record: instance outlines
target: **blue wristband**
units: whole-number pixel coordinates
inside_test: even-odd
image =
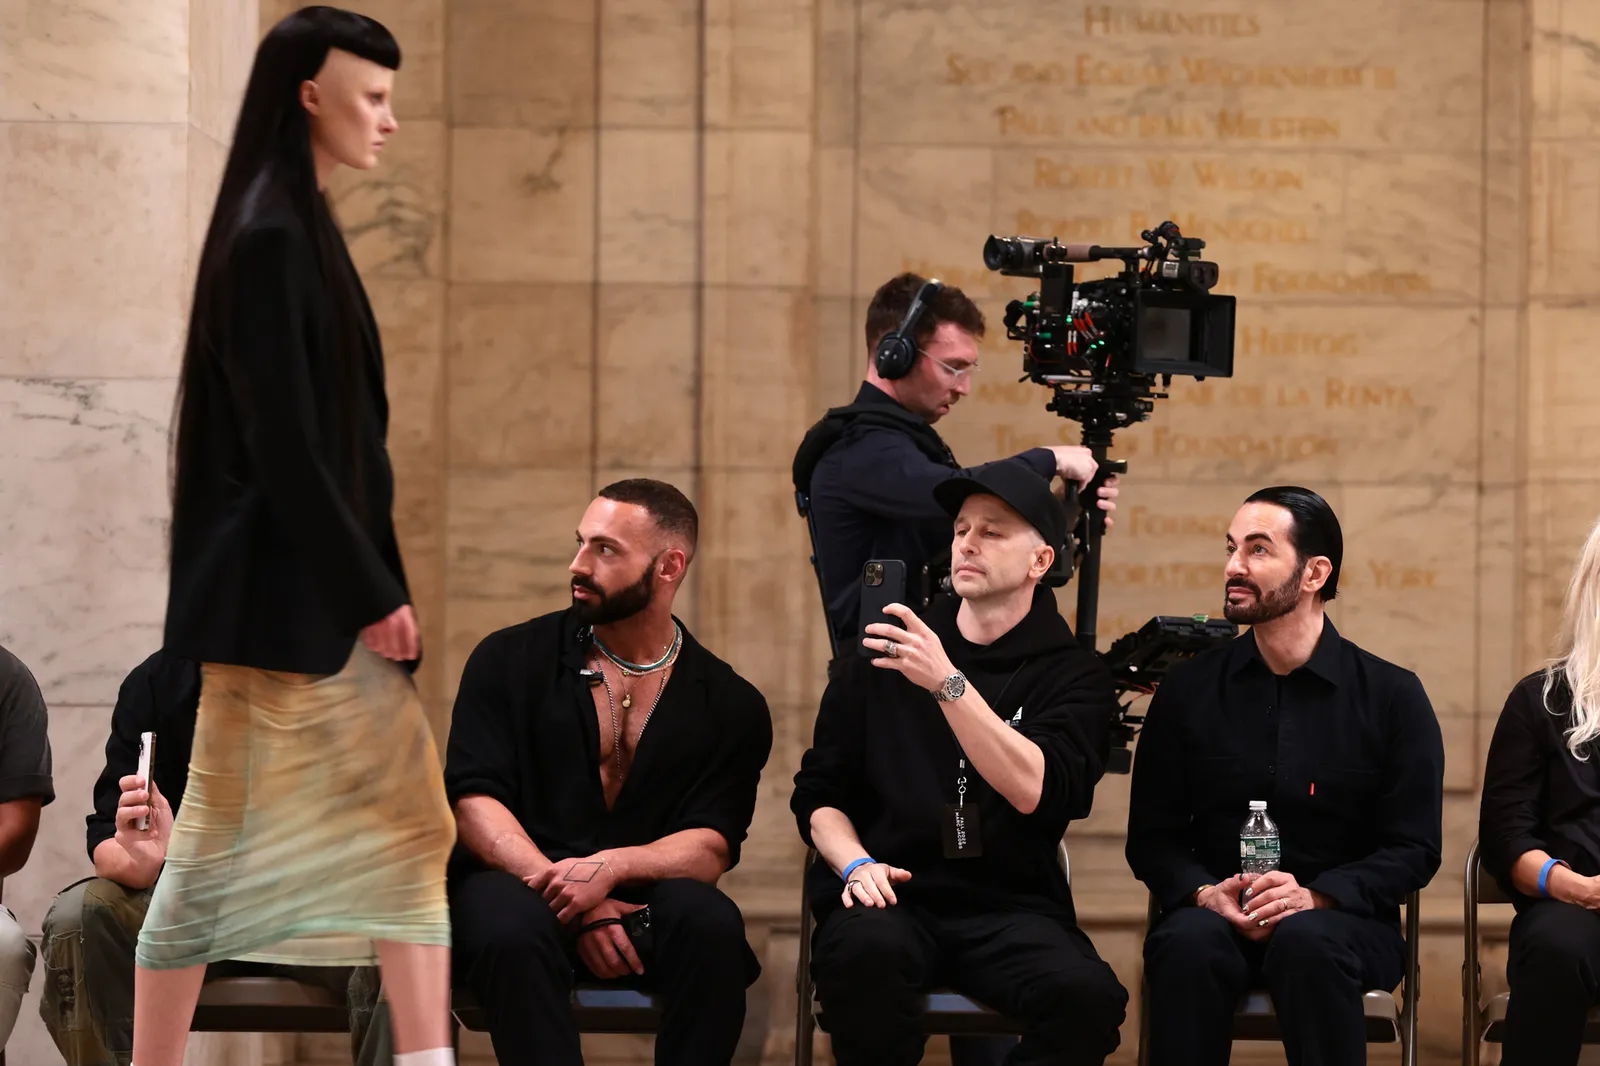
[[[1537,879],[1537,888],[1540,895],[1545,898],[1550,898],[1548,887],[1548,878],[1551,871],[1556,865],[1566,865],[1561,859],[1549,858],[1542,866]]]
[[[847,865],[840,875],[842,880],[848,882],[849,876],[854,870],[863,865],[875,863],[876,860],[869,857],[862,857]]]

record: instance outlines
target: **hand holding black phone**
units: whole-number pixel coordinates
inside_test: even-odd
[[[906,566],[903,560],[868,560],[863,569],[857,644],[858,654],[868,658],[879,658],[883,653],[861,644],[861,638],[867,637],[866,626],[876,623],[900,624],[895,617],[884,613],[884,607],[893,603],[906,604]]]

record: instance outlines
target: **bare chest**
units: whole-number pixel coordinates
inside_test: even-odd
[[[642,676],[625,676],[608,662],[591,666],[602,673],[603,683],[591,687],[591,696],[597,718],[599,742],[598,768],[608,808],[613,805],[633,765],[638,747],[664,691],[671,672],[670,668]]]

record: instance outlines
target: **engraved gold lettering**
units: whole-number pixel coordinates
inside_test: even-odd
[[[1102,581],[1109,585],[1147,587],[1196,591],[1216,588],[1222,580],[1222,566],[1215,563],[1191,563],[1181,562],[1154,564],[1113,562],[1102,567]]]
[[[1034,187],[1044,189],[1067,189],[1090,188],[1115,189],[1132,187],[1134,179],[1134,168],[1128,165],[1075,164],[1040,156],[1035,158],[1034,175]]]
[[[946,55],[945,83],[955,85],[978,84],[990,82],[993,78],[993,64],[988,60],[975,58],[952,52]]]
[[[1329,378],[1325,380],[1324,401],[1326,407],[1355,410],[1377,409],[1396,410],[1416,408],[1416,404],[1410,388],[1381,382],[1366,382]]]
[[[1426,276],[1413,272],[1395,272],[1379,269],[1357,274],[1340,271],[1296,270],[1282,269],[1271,264],[1257,262],[1253,271],[1253,288],[1256,293],[1311,293],[1401,295],[1432,292],[1432,283]]]
[[[1226,514],[1170,514],[1153,511],[1146,507],[1136,506],[1130,510],[1126,521],[1129,535],[1154,539],[1176,537],[1204,537],[1222,540],[1226,535],[1230,519]],[[1123,522],[1119,519],[1118,530],[1122,530]]]
[[[1164,458],[1266,461],[1294,461],[1338,456],[1342,442],[1338,438],[1317,434],[1280,435],[1260,436],[1245,434],[1198,435],[1177,433],[1166,427],[1156,426],[1153,434],[1152,451],[1155,456]]]
[[[1281,244],[1299,244],[1312,243],[1315,238],[1304,219],[1280,219],[1207,217],[1195,213],[1177,212],[1170,217],[1185,233],[1203,237],[1207,242],[1225,240],[1244,243]],[[1135,236],[1161,221],[1141,212],[1131,212],[1128,231]]]
[[[1251,167],[1240,169],[1224,161],[1208,160],[1196,160],[1191,164],[1196,178],[1201,187],[1257,192],[1304,188],[1304,178],[1301,172],[1279,167]]]
[[[1037,215],[1025,209],[1019,209],[1016,215],[1015,232],[1025,234],[1036,234],[1053,236],[1067,241],[1098,240],[1110,240],[1115,232],[1115,226],[1108,220],[1092,216],[1071,216],[1060,218],[1053,218]]]
[[[1177,163],[1168,159],[1161,159],[1151,158],[1146,160],[1146,166],[1151,182],[1159,188],[1166,188],[1171,185],[1178,171]]]
[[[1355,333],[1329,333],[1275,330],[1261,326],[1240,328],[1236,337],[1236,350],[1242,355],[1291,356],[1303,355],[1326,356],[1356,355],[1361,352],[1360,340]]]
[[[1007,104],[996,108],[995,113],[1001,135],[1016,134],[1032,136],[1062,136],[1064,129],[1060,116],[1053,114],[1044,114],[1027,111],[1013,105]]]
[[[1016,83],[1027,85],[1062,85],[1068,81],[1067,69],[1060,61],[1051,60],[1037,63],[1023,61],[1015,63],[1012,68],[1011,80]],[[1080,65],[1084,57],[1079,56]]]
[[[1130,9],[1120,6],[1114,7],[1104,4],[1086,4],[1084,11],[1084,31],[1087,36],[1122,34],[1181,36],[1207,36],[1225,38],[1256,36],[1262,31],[1257,15],[1234,12],[1198,12],[1164,9]]]
[[[1368,564],[1374,584],[1381,589],[1432,589],[1437,587],[1438,573],[1437,569],[1412,566],[1401,566],[1390,563],[1373,561]]]
[[[1257,116],[1234,110],[1224,110],[1217,113],[1214,119],[1216,131],[1219,137],[1261,140],[1319,142],[1339,139],[1341,132],[1339,120],[1319,117],[1273,116]]]
[[[1282,63],[1243,63],[1195,57],[1184,57],[1181,63],[1190,85],[1224,88],[1277,88],[1344,89],[1374,88],[1393,89],[1397,81],[1394,68],[1359,65],[1286,64]]]
[[[1107,61],[1088,54],[1078,54],[1075,60],[1075,84],[1081,87],[1109,85],[1165,86],[1170,79],[1171,69],[1163,66]],[[1049,80],[1041,77],[1032,79],[1037,83],[1060,84],[1061,79]],[[1018,64],[1019,68],[1032,65]],[[1055,67],[1059,68],[1059,64],[1046,64]],[[1020,76],[1013,80],[1024,81]]]

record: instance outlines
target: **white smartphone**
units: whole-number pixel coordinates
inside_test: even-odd
[[[155,744],[155,734],[151,732],[142,732],[140,738],[140,750],[137,774],[144,782],[147,793],[152,792],[150,773],[153,760],[153,751]],[[149,816],[147,810],[147,814],[138,819],[137,828],[141,831],[147,831],[149,827]],[[147,798],[147,807],[150,800],[153,800],[153,796]]]

